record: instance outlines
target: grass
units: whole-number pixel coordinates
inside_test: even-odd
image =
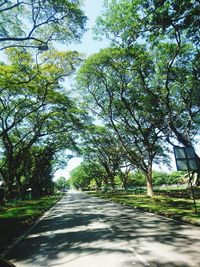
[[[190,223],[196,225],[200,226],[200,200],[196,201],[197,207],[197,213],[194,212],[194,207],[193,200],[189,199],[176,198],[172,197],[165,196],[159,195],[160,196],[155,196],[151,198],[145,195],[125,194],[110,193],[94,192],[88,192],[88,194],[115,202],[145,211],[151,212],[156,214],[161,215],[178,220]]]
[[[1,243],[0,249],[1,253],[5,247],[10,244],[12,240],[21,234],[36,221],[36,219],[40,217],[43,213],[54,205],[57,201],[61,199],[61,195],[46,197],[36,200],[32,200],[20,201],[13,203],[9,203],[4,206],[0,206],[0,245]]]

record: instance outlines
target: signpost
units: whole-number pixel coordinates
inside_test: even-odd
[[[189,177],[189,181],[191,186],[191,190],[194,204],[195,212],[196,214],[197,212],[197,210],[195,198],[193,189],[192,182],[193,175],[191,175],[191,172],[194,171],[198,171],[198,165],[196,155],[193,147],[183,147],[175,146],[174,149],[174,153],[176,162],[177,170],[180,171],[188,171]]]

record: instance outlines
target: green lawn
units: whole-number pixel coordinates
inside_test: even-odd
[[[1,243],[0,249],[1,253],[5,247],[16,237],[23,233],[31,224],[47,210],[54,205],[57,201],[61,199],[61,195],[56,196],[46,197],[36,200],[32,200],[20,201],[13,203],[9,203],[4,206],[0,206],[0,245]]]
[[[194,205],[192,200],[188,199],[177,198],[164,196],[155,196],[151,198],[145,195],[123,194],[111,193],[91,192],[87,192],[92,196],[100,197],[101,198],[116,202],[121,204],[126,205],[146,211],[172,218],[182,221],[191,223],[200,226],[200,200],[196,201],[198,214],[194,213]]]

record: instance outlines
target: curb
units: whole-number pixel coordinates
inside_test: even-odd
[[[50,212],[55,208],[56,208],[56,207],[63,198],[64,196],[62,198],[55,203],[55,205],[54,205],[49,209],[43,213],[40,217],[36,219],[34,223],[22,234],[14,239],[14,240],[11,244],[6,247],[0,255],[0,258],[5,258],[8,253],[19,243],[29,234],[36,225],[40,223],[40,221],[41,221],[46,217],[47,217]]]
[[[177,215],[167,214],[160,212],[155,212],[150,208],[143,208],[135,206],[133,206],[125,204],[111,200],[112,199],[103,198],[96,196],[89,195],[89,196],[98,198],[104,200],[109,201],[113,203],[119,204],[119,205],[128,207],[132,209],[135,209],[142,212],[145,212],[156,215],[160,217],[162,217],[166,219],[175,221],[181,223],[190,224],[192,226],[200,227],[200,219],[195,221],[191,218],[184,216],[182,216],[178,217]]]

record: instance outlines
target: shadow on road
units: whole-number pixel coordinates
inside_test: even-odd
[[[84,194],[69,194],[57,205],[55,209],[38,224],[27,236],[20,244],[10,251],[6,258],[16,263],[20,264],[16,267],[27,266],[47,266],[51,267],[60,266],[76,266],[75,261],[82,259],[83,260],[93,255],[96,257],[96,265],[91,267],[99,266],[100,255],[110,255],[114,258],[116,255],[127,256],[127,261],[120,265],[120,261],[117,266],[133,266],[141,267],[145,266],[158,267],[200,267],[200,261],[199,251],[200,245],[200,229],[184,224],[146,213],[134,211],[130,208],[95,198],[91,198]],[[133,256],[135,259],[135,265],[133,265]],[[146,263],[142,260],[144,256]],[[74,265],[68,265],[74,262]]]

